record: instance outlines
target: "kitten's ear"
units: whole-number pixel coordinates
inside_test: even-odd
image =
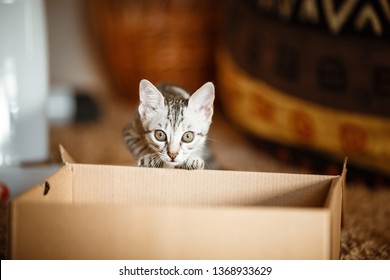
[[[148,110],[155,110],[164,106],[164,98],[162,94],[160,92],[152,83],[145,79],[144,79],[140,81],[139,89],[140,103],[138,109],[140,116],[146,116],[144,115],[148,113]]]
[[[211,120],[211,118],[213,114],[213,109],[214,95],[215,89],[213,83],[209,82],[207,82],[201,87],[191,96],[189,100],[188,107],[194,110],[195,111],[200,111],[204,113],[207,120]]]

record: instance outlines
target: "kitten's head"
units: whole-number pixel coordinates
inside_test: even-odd
[[[214,91],[214,85],[210,82],[206,83],[195,92],[191,97],[184,91],[176,86],[170,90],[177,93],[177,98],[165,97],[153,84],[146,80],[141,80],[139,90],[140,98],[140,104],[138,108],[140,119],[146,134],[146,139],[150,148],[165,162],[169,165],[175,166],[185,162],[189,156],[201,156],[202,149],[206,140],[213,113]]]

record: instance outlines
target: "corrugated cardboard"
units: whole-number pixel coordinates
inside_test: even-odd
[[[194,171],[83,164],[78,164],[62,149],[65,165],[57,172],[47,179],[42,186],[36,186],[12,201],[12,258],[17,259],[335,259],[339,258],[342,197],[345,173],[339,176],[308,175],[206,170]]]

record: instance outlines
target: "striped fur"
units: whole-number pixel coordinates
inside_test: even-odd
[[[213,112],[214,90],[212,83],[207,83],[195,92],[192,96],[181,88],[167,84],[163,84],[156,87],[147,80],[140,81],[140,103],[138,109],[135,111],[123,130],[123,134],[124,140],[129,150],[137,161],[137,165],[142,167],[196,169],[204,169],[205,165],[205,157],[207,156],[205,143],[210,125]]]

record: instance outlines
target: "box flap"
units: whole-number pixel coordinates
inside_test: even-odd
[[[72,163],[75,163],[74,159],[71,157],[64,147],[60,144],[59,147],[61,156],[63,163],[67,164],[70,163],[68,164]]]

